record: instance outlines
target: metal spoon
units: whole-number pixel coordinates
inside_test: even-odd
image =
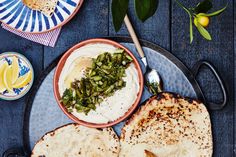
[[[133,41],[138,52],[144,65],[145,65],[146,71],[144,75],[145,81],[145,83],[149,90],[152,94],[156,94],[162,91],[163,87],[162,85],[162,81],[160,76],[156,70],[149,67],[148,63],[142,48],[136,34],[130,21],[128,15],[126,15],[124,19],[125,24]]]

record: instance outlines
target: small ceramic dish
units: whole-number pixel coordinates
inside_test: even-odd
[[[22,80],[28,83],[22,83],[20,87],[15,87],[17,88],[12,87],[12,91],[10,93],[8,90],[1,87],[0,95],[0,99],[7,100],[16,100],[22,97],[29,91],[32,86],[34,78],[34,72],[33,68],[31,64],[27,58],[21,54],[14,52],[7,52],[0,54],[0,70],[2,67],[2,70],[0,72],[0,81],[1,85],[0,86],[4,86],[5,87],[3,81],[4,83],[4,71],[3,67],[5,63],[5,67],[12,66],[13,63],[12,62],[14,57],[15,57],[17,61],[16,62],[18,66],[18,71],[19,73],[15,75],[17,76],[18,75],[16,82],[17,83],[19,83],[21,79]],[[21,78],[27,78],[25,77],[28,73],[28,76],[30,72],[30,78],[28,78],[28,80]],[[5,79],[5,83],[6,81],[8,79]]]
[[[54,75],[54,83],[53,81],[54,89],[54,94],[57,102],[59,106],[66,115],[72,120],[79,124],[89,127],[98,128],[102,128],[112,126],[126,119],[135,109],[137,107],[142,95],[143,89],[143,77],[141,69],[139,64],[137,60],[132,53],[126,48],[120,44],[116,42],[110,40],[104,39],[92,39],[81,42],[70,49],[63,55],[58,64]],[[66,62],[69,56],[73,55],[74,51],[89,44],[107,44],[116,48],[119,48],[124,49],[125,53],[132,57],[135,68],[137,72],[138,81],[139,87],[137,94],[137,96],[133,104],[129,107],[128,111],[123,114],[123,116],[121,116],[115,120],[107,123],[93,123],[81,120],[75,116],[71,113],[69,113],[60,100],[61,100],[59,82],[60,76],[62,72]]]
[[[16,30],[20,32],[31,33],[35,34],[36,33],[43,33],[54,30],[55,29],[61,27],[71,20],[76,14],[80,8],[83,2],[83,0],[58,0],[55,10],[55,11],[51,17],[49,17],[45,15],[41,12],[37,10],[33,10],[29,8],[24,4],[22,0],[1,0],[0,3],[1,10],[0,13],[0,21],[5,24],[9,27]]]

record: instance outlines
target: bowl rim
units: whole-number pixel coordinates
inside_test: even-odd
[[[33,84],[34,80],[34,71],[33,67],[31,63],[24,55],[17,52],[13,52],[9,51],[10,52],[2,52],[4,53],[0,54],[0,58],[1,58],[6,55],[7,56],[13,55],[18,57],[16,58],[22,58],[28,65],[32,73],[32,77],[31,81],[28,86],[23,92],[23,93],[18,95],[18,96],[11,97],[7,97],[1,94],[0,95],[0,99],[10,101],[17,100],[21,98],[27,94],[31,88]]]
[[[141,99],[143,91],[144,84],[144,80],[141,68],[138,62],[138,61],[130,50],[124,46],[119,43],[116,42],[108,39],[98,38],[92,38],[94,39],[89,39],[78,43],[65,52],[59,61],[57,65],[56,69],[54,73],[53,83],[53,87],[54,95],[56,99],[57,103],[63,112],[65,114],[72,120],[77,123],[84,126],[94,128],[103,128],[112,126],[117,124],[121,122],[130,116],[137,107]],[[60,76],[62,70],[67,59],[74,51],[75,50],[86,45],[90,44],[94,44],[96,43],[102,43],[107,44],[120,48],[124,49],[126,53],[128,53],[133,59],[134,64],[136,69],[138,73],[139,83],[139,90],[137,94],[137,97],[135,101],[126,113],[122,116],[115,120],[111,122],[105,123],[94,123],[88,122],[81,120],[72,114],[67,112],[67,111],[60,101],[59,87],[58,83]]]
[[[23,33],[34,34],[41,34],[50,32],[65,25],[77,14],[81,7],[84,1],[85,0],[80,0],[80,1],[77,5],[73,13],[65,20],[61,23],[47,30],[35,32],[30,32],[17,29],[8,24],[2,20],[0,20],[0,22],[1,22],[8,27],[13,30],[19,33]]]

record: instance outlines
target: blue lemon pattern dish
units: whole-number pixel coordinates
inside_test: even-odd
[[[33,83],[34,77],[34,72],[32,66],[28,60],[22,55],[14,52],[8,52],[0,55],[0,99],[9,100],[15,100],[20,98],[26,94],[30,89]]]
[[[57,5],[54,12],[51,17],[45,16],[42,12],[28,8],[27,6],[23,4],[22,0],[0,0],[0,21],[17,30],[22,32],[35,33],[40,33],[48,31],[53,29],[66,23],[75,13],[78,9],[82,2],[82,0],[58,0]]]

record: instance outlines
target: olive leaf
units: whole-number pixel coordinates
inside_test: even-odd
[[[190,13],[189,9],[188,9],[181,3],[177,0],[176,0],[177,4],[182,8],[188,13]]]
[[[112,14],[113,24],[116,32],[118,32],[120,29],[123,23],[125,15],[126,15],[128,8],[129,0],[112,0],[111,8],[112,10]]]
[[[190,22],[190,43],[192,43],[193,39],[193,27],[192,24],[193,26],[192,22],[192,18],[190,13],[189,12]]]
[[[211,0],[205,0],[201,2],[197,4],[197,5],[193,10],[196,14],[201,13],[205,13],[210,10],[213,6]]]
[[[186,7],[181,3],[177,0],[175,0],[178,5],[187,12],[190,18],[190,43],[192,43],[193,39],[193,20],[194,18],[194,23],[197,28],[199,32],[204,38],[208,40],[212,40],[210,33],[204,28],[203,24],[201,24],[198,22],[198,18],[201,18],[201,16],[206,17],[216,16],[220,14],[226,9],[228,4],[223,8],[217,11],[211,13],[207,13],[213,6],[211,0],[205,0],[199,3],[193,8],[188,8]]]
[[[201,25],[197,22],[197,28],[199,32],[204,38],[208,40],[212,40],[211,36],[207,30]]]
[[[193,32],[192,19],[192,14],[190,10],[188,9],[182,4],[177,0],[176,0],[177,4],[187,12],[189,16],[190,20],[190,43],[192,43],[193,39]]]
[[[143,22],[145,22],[149,17],[153,16],[157,9],[158,8],[159,0],[134,0],[136,13],[139,19]]]
[[[146,21],[146,20],[152,16],[153,16],[157,9],[158,8],[159,0],[134,0],[134,3],[137,16],[142,22]],[[121,27],[124,20],[124,18],[128,10],[129,0],[112,0],[111,6],[113,23],[116,32],[118,32],[119,31]]]
[[[227,4],[225,7],[217,11],[207,14],[205,13],[201,13],[197,15],[201,16],[205,16],[209,17],[216,16],[222,13],[227,7]]]

